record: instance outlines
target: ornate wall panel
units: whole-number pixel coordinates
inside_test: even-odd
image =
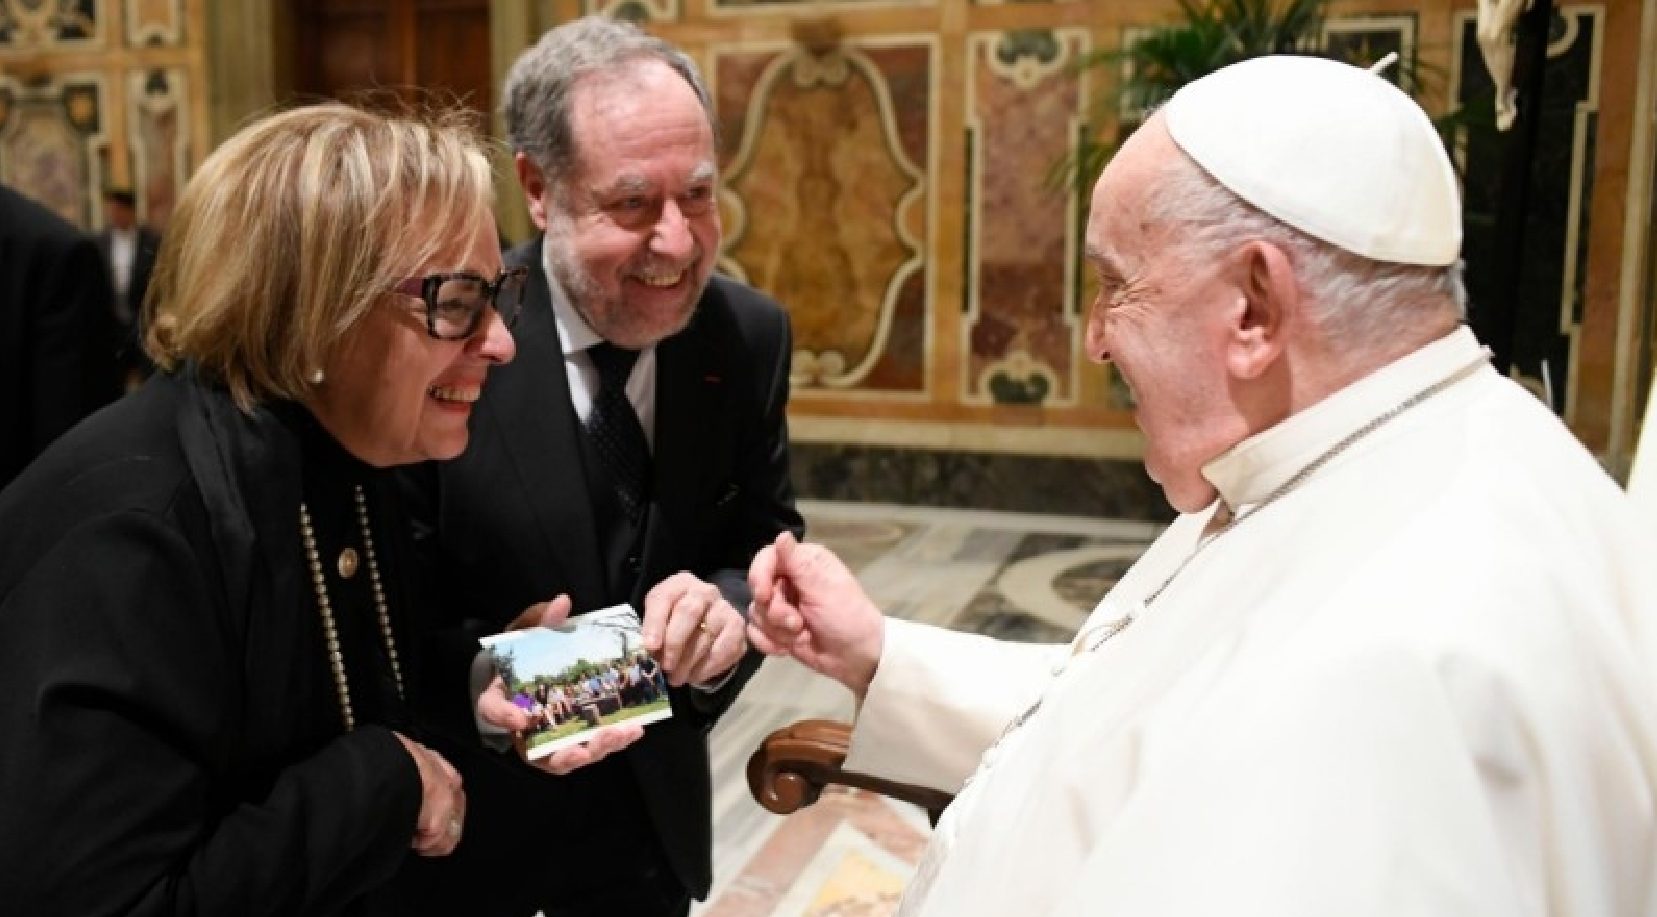
[[[1073,64],[1090,46],[1090,35],[1083,29],[1035,30],[975,34],[971,40],[970,74],[967,81],[968,209],[967,286],[963,399],[968,402],[1034,405],[1075,405],[1078,386],[1076,368],[1080,354],[1077,250],[1079,196],[1054,188],[1041,164],[1058,162],[1074,151],[1086,104],[1082,83],[1072,71]]]
[[[163,229],[192,165],[204,155],[208,144],[206,111],[198,87],[204,85],[203,0],[0,0],[0,180],[49,206],[83,228],[96,231],[104,224],[102,190],[113,185],[133,188],[141,220]]]
[[[1080,52],[1118,48],[1132,35],[1179,19],[1175,0],[634,0],[651,30],[695,55],[714,84],[724,166],[725,268],[775,295],[791,312],[800,346],[791,422],[796,441],[821,447],[1021,453],[1040,457],[1137,458],[1141,439],[1111,370],[1088,362],[1083,345],[1089,278],[1079,258],[1086,202],[1048,191],[1044,177],[1083,130],[1108,140],[1121,116],[1104,69],[1088,70],[1086,86],[1068,64]],[[1605,448],[1609,407],[1621,248],[1601,227],[1621,224],[1633,105],[1631,79],[1601,81],[1601,74],[1657,67],[1657,48],[1640,60],[1638,5],[1598,4],[1566,6],[1549,69],[1548,162],[1542,167],[1546,256],[1525,260],[1526,297],[1547,299],[1530,339],[1528,376],[1546,355],[1555,403],[1593,449]],[[1348,59],[1369,63],[1396,49],[1405,62],[1389,76],[1413,86],[1435,116],[1470,98],[1483,74],[1469,40],[1474,0],[1336,0],[1325,36],[1328,48]],[[1481,270],[1479,246],[1497,146],[1487,139],[1466,142],[1469,279]],[[570,12],[613,0],[552,0],[551,8]]]
[[[910,43],[844,44],[818,52],[800,48],[717,51],[714,80],[727,154],[722,212],[726,217],[725,268],[790,304],[795,333],[794,382],[799,389],[919,392],[925,381],[927,187],[933,48],[925,39]]]
[[[679,0],[582,0],[582,11],[589,13],[600,12],[639,22],[672,22],[680,17]]]
[[[157,46],[179,46],[185,42],[185,13],[183,0],[126,0],[126,43],[132,47]]]
[[[105,42],[106,6],[110,0],[0,0],[0,51],[22,50],[79,51],[98,48]]]
[[[0,76],[0,183],[19,189],[75,224],[87,225],[95,210],[97,195],[93,192],[103,184],[104,164],[100,154],[105,144],[105,90],[103,77],[96,73],[63,74],[27,85]]]

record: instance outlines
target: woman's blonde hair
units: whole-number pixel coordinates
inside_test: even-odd
[[[340,340],[398,283],[425,262],[471,239],[492,211],[492,174],[480,137],[459,111],[417,116],[389,115],[331,103],[284,111],[250,124],[214,151],[188,183],[168,225],[145,306],[146,352],[165,370],[191,360],[206,377],[222,382],[244,410],[265,399],[299,399]]]

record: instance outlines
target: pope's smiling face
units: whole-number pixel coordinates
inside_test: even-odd
[[[1156,116],[1131,137],[1101,176],[1094,190],[1087,231],[1087,258],[1097,273],[1099,292],[1088,317],[1087,351],[1094,360],[1112,362],[1135,394],[1135,420],[1145,436],[1145,463],[1148,474],[1161,485],[1169,502],[1181,512],[1198,511],[1213,501],[1216,491],[1201,474],[1202,467],[1248,433],[1236,422],[1226,365],[1228,305],[1238,294],[1220,263],[1192,265],[1179,256],[1177,233],[1146,220],[1147,205],[1169,160],[1181,154]]]

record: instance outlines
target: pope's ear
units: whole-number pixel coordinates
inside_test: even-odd
[[[1234,313],[1227,355],[1228,368],[1235,377],[1245,379],[1257,378],[1265,372],[1283,352],[1287,335],[1297,322],[1301,300],[1291,262],[1283,250],[1270,242],[1256,240],[1243,245],[1237,252],[1237,268],[1239,304]]]
[[[533,222],[541,231],[545,231],[547,227],[546,199],[548,190],[546,178],[539,166],[523,152],[517,152],[514,157],[514,165],[517,177],[525,196],[526,205]]]

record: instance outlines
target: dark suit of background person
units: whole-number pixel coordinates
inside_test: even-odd
[[[714,275],[688,327],[658,344],[652,495],[639,552],[612,549],[615,523],[624,518],[611,486],[596,487],[584,429],[573,408],[538,237],[507,254],[506,262],[530,268],[515,363],[494,369],[472,421],[472,443],[460,459],[421,471],[436,472],[425,493],[438,530],[426,536],[425,568],[435,581],[435,606],[462,618],[470,638],[454,645],[455,657],[428,670],[463,673],[481,635],[499,632],[531,604],[567,592],[576,614],[627,601],[640,610],[649,587],[682,569],[713,583],[739,611],[748,608],[747,567],[754,553],[783,530],[802,531],[788,475],[786,419],[791,332],[783,309],[751,288]],[[478,741],[466,686],[458,679],[425,695],[454,701],[444,717],[457,741],[439,748],[462,772],[469,801],[468,828],[454,857],[412,864],[428,874],[416,884],[426,913],[529,914],[612,874],[625,883],[663,862],[694,897],[705,897],[711,883],[711,787],[706,735],[760,662],[752,649],[718,692],[672,687],[673,718],[646,727],[643,738],[623,752],[559,778],[531,769],[512,752],[487,752]],[[653,825],[656,849],[639,824]],[[489,816],[512,812],[510,824]]]
[[[0,401],[0,489],[13,479],[41,450],[78,421],[119,394],[119,381],[110,341],[112,322],[108,307],[112,294],[108,272],[93,240],[49,210],[9,188],[0,185],[0,389],[7,393]]]
[[[98,245],[109,268],[114,288],[110,301],[114,325],[115,352],[124,377],[147,375],[153,369],[142,348],[140,323],[142,303],[149,285],[160,243],[159,234],[136,220],[135,201],[131,191],[112,191],[106,198],[110,222],[97,236]],[[123,228],[133,234],[133,248],[125,279],[120,276],[120,266],[114,262],[115,233]]]

